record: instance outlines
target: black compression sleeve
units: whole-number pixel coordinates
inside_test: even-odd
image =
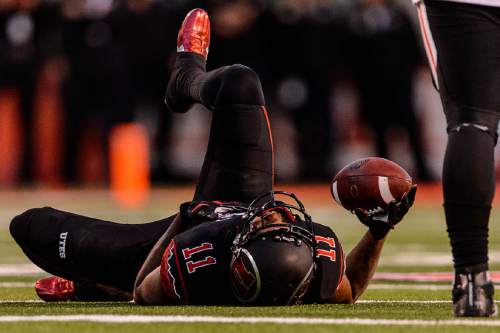
[[[495,187],[494,157],[494,138],[487,133],[472,127],[463,127],[458,131],[450,132],[445,158],[443,172],[443,180],[444,202],[447,225],[452,247],[455,267],[462,267],[488,262],[488,224]]]

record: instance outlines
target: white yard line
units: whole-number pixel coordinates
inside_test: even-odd
[[[368,286],[368,290],[427,290],[431,291],[444,290],[450,290],[451,286],[445,285],[420,284],[372,284]],[[0,288],[34,288],[34,282],[0,282]]]
[[[471,326],[500,327],[500,320],[413,320],[381,319],[347,318],[296,318],[274,317],[236,317],[202,316],[167,315],[162,316],[146,315],[92,315],[61,315],[13,316],[0,316],[0,322],[88,322],[111,323],[207,323],[230,324],[239,324],[244,323],[251,324],[264,323],[268,324],[309,325],[359,325],[412,326]]]
[[[44,301],[40,300],[1,300],[0,303],[1,304],[21,303],[30,304],[40,303],[44,303]]]
[[[36,266],[28,263],[29,264],[1,264],[0,267],[0,276],[21,276],[38,275],[43,273],[45,272]]]
[[[355,304],[376,304],[374,303],[387,304],[439,304],[450,303],[451,305],[451,300],[377,300],[369,299],[367,300],[358,300]],[[0,304],[21,303],[28,303],[26,304],[35,303],[45,303],[41,300],[0,300]],[[496,300],[495,303],[500,303],[500,300]],[[68,302],[71,303],[73,302]]]
[[[432,252],[410,251],[402,251],[402,253],[393,255],[383,256],[380,261],[380,265],[382,266],[386,265],[402,267],[413,267],[417,265],[422,266],[438,266],[451,265],[452,261],[451,253],[447,252]],[[500,263],[500,251],[489,251],[489,263]]]
[[[378,303],[383,304],[442,304],[447,303],[451,304],[451,300],[359,300],[355,302],[357,303],[355,304],[374,304]]]
[[[427,290],[431,291],[444,290],[451,290],[451,285],[435,284],[389,284],[375,283],[371,283],[368,287],[369,290]]]
[[[432,284],[389,284],[377,283],[373,283],[368,286],[369,291],[370,290],[424,290],[434,291],[439,290],[448,290],[452,287],[448,285]],[[11,282],[0,282],[0,288],[30,288],[34,287],[34,282],[27,282],[13,281]]]
[[[34,287],[34,283],[32,281],[31,283],[25,282],[0,282],[0,288],[23,288]]]

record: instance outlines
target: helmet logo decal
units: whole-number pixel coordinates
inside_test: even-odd
[[[251,254],[245,249],[241,249],[239,255],[234,257],[231,264],[231,285],[237,299],[243,302],[252,302],[260,295],[261,284],[259,272]],[[252,267],[247,267],[249,263]],[[245,261],[249,262],[245,263]]]
[[[256,282],[255,275],[250,272],[245,266],[241,257],[239,257],[234,260],[232,270],[233,268],[233,273],[235,278],[235,282],[234,286],[237,290],[238,293],[242,295],[246,295],[255,282]]]

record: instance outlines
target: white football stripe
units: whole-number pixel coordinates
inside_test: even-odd
[[[424,1],[417,1],[417,11],[419,23],[422,39],[423,44],[428,60],[429,67],[430,67],[433,80],[438,90],[439,90],[439,85],[437,73],[438,61],[438,53],[430,27],[428,19],[427,10]],[[459,1],[461,0],[454,0]]]
[[[332,185],[332,192],[335,200],[338,204],[342,206],[342,205],[341,201],[339,197],[337,185],[337,181],[334,181]]]
[[[381,197],[384,201],[386,203],[388,203],[394,200],[395,200],[390,190],[389,183],[389,181],[387,177],[379,176],[378,179],[378,184]]]
[[[208,316],[166,315],[104,315],[91,314],[87,315],[48,315],[26,316],[0,316],[0,322],[77,322],[126,323],[219,323],[223,324],[240,323],[247,323],[251,324],[260,323],[316,325],[359,325],[412,326],[480,326],[500,327],[500,320],[462,320],[458,319],[446,320],[427,320],[405,319],[377,319],[355,318],[310,318],[300,317],[296,318],[288,317],[230,317]]]

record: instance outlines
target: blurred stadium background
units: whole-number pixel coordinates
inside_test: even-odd
[[[452,266],[441,203],[440,173],[446,140],[445,125],[438,94],[434,90],[421,46],[415,14],[410,0],[232,0],[0,0],[0,253],[0,312],[5,315],[102,313],[123,314],[205,314],[251,316],[309,316],[350,318],[451,319],[450,284]],[[255,69],[262,79],[271,118],[276,147],[277,182],[298,195],[318,222],[331,225],[349,250],[366,229],[346,211],[332,203],[327,183],[344,164],[369,154],[387,157],[404,166],[421,186],[413,209],[387,242],[376,278],[360,304],[353,306],[322,306],[254,309],[250,308],[137,308],[130,304],[37,304],[32,282],[44,274],[27,260],[8,233],[8,224],[12,217],[29,208],[44,205],[109,220],[131,223],[155,220],[174,213],[181,202],[190,200],[206,147],[210,114],[198,106],[184,115],[169,114],[163,105],[163,96],[175,54],[177,32],[184,15],[193,7],[207,8],[212,20],[212,39],[208,69],[239,62]],[[16,322],[0,326],[13,332],[36,328],[50,332],[60,327],[96,332],[159,329],[159,325],[126,326],[80,326],[74,322],[24,325]],[[500,271],[500,235],[497,224],[491,223],[490,270]],[[384,326],[375,332],[421,331],[410,322],[397,327]],[[223,328],[239,332],[257,330],[259,326],[228,325]],[[441,327],[431,320],[432,332],[458,332],[455,326]],[[204,331],[220,331],[221,326],[207,326]],[[176,331],[179,326],[162,326],[165,331]],[[498,197],[494,202],[493,218],[497,217]],[[493,332],[498,329],[482,327],[477,332]],[[390,274],[414,272],[418,275],[395,276]],[[332,327],[313,326],[315,333]],[[201,331],[194,323],[186,331]],[[495,271],[494,282],[500,281],[500,275]],[[359,326],[349,332],[362,331]]]
[[[0,186],[4,188],[29,185],[45,188],[73,186],[103,187],[117,177],[119,186],[136,186],[194,181],[202,164],[208,129],[209,113],[199,109],[184,115],[170,115],[162,104],[164,91],[173,62],[177,30],[186,12],[193,7],[206,7],[212,18],[212,42],[208,68],[241,62],[255,69],[262,78],[276,140],[277,162],[277,179],[281,182],[319,182],[327,180],[343,165],[361,156],[375,155],[388,157],[403,165],[419,182],[439,179],[445,140],[444,121],[438,96],[434,90],[419,41],[413,9],[409,0],[202,0],[0,0]],[[135,172],[142,173],[130,184],[123,184],[122,177],[133,177]],[[123,161],[133,161],[125,171]]]

